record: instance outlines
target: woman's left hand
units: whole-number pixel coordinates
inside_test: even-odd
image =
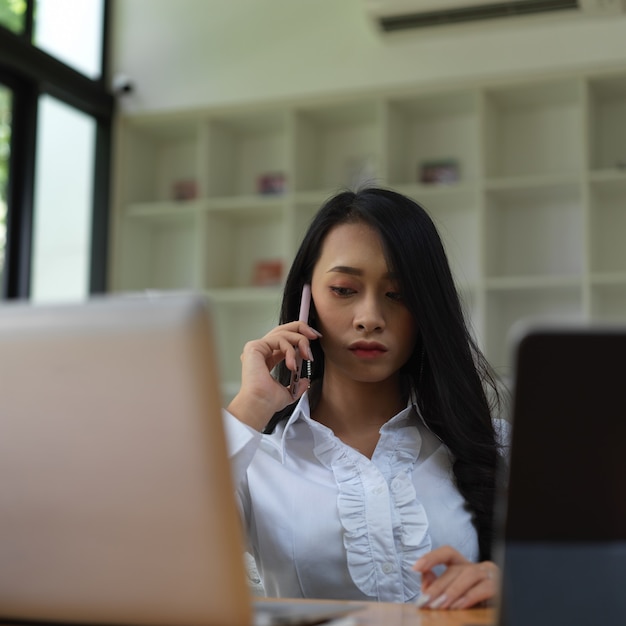
[[[440,609],[465,609],[495,597],[499,590],[499,581],[500,575],[499,568],[491,561],[476,563],[469,561],[453,548],[449,546],[443,546],[432,551],[417,560],[412,569],[422,574],[421,594],[417,602],[419,608]],[[433,568],[441,565],[447,566],[445,572],[438,576],[433,572]]]

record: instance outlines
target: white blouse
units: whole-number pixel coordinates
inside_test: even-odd
[[[225,411],[225,423],[236,489],[245,521],[250,552],[254,555],[266,594],[273,597],[300,597],[409,602],[419,596],[420,576],[410,568],[420,556],[441,545],[451,545],[472,562],[478,559],[477,535],[464,501],[454,484],[449,451],[425,426],[412,407],[405,409],[382,426],[379,440],[371,460],[337,438],[330,429],[311,419],[308,399],[305,393],[288,420],[280,423],[272,434],[264,435],[247,426]]]

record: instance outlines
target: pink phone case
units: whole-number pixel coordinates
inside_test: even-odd
[[[298,320],[301,321],[308,322],[311,296],[311,289],[309,284],[305,284],[302,291],[300,307]],[[296,348],[297,356],[297,364],[296,371],[292,372],[290,382],[289,389],[292,397],[296,397],[298,383],[300,379],[300,374],[303,360]]]

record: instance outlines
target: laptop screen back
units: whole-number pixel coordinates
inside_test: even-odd
[[[244,566],[241,529],[234,501],[221,424],[221,405],[210,311],[202,300],[189,296],[106,298],[81,305],[55,306],[8,305],[0,309],[0,618],[8,619],[117,624],[247,624],[252,618]]]
[[[508,500],[504,534],[504,570],[503,623],[508,625],[566,623],[570,625],[596,623],[599,607],[612,625],[611,616],[626,618],[626,597],[622,589],[626,574],[626,327],[550,327],[533,329],[523,334],[517,347]]]

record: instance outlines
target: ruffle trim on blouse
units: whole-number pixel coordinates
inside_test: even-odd
[[[365,488],[360,474],[358,453],[353,453],[332,436],[325,437],[316,432],[315,456],[327,467],[333,471],[339,491],[337,500],[339,517],[344,530],[343,540],[347,555],[348,568],[355,584],[365,595],[382,600],[389,600],[388,593],[380,589],[386,585],[379,580],[380,566],[374,555],[377,540],[374,535],[370,540],[370,525],[367,518]],[[418,500],[412,480],[412,470],[420,449],[421,438],[417,428],[413,425],[400,427],[392,436],[394,450],[386,453],[391,461],[388,474],[390,499],[395,503],[393,516],[394,528],[389,530],[390,537],[394,536],[400,549],[403,601],[409,601],[418,595],[420,587],[420,578],[412,569],[414,562],[431,549],[428,518],[423,506]],[[375,533],[376,520],[370,522],[374,528],[371,532]]]

